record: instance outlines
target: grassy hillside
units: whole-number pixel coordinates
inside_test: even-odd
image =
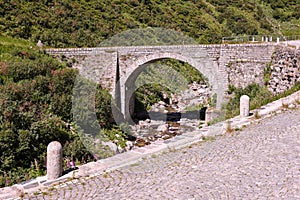
[[[240,35],[247,34],[267,34],[271,33],[280,34],[300,34],[300,15],[300,0],[247,0],[249,1],[242,0],[238,1],[234,0],[195,0],[191,1],[183,0],[114,0],[110,1],[102,0],[91,0],[87,1],[83,0],[37,0],[33,1],[13,0],[0,2],[0,33],[6,35],[28,39],[35,43],[40,39],[45,45],[55,47],[67,47],[96,46],[106,39],[125,30],[146,27],[163,27],[181,32],[193,38],[199,43],[217,43],[221,41],[222,36]]]
[[[59,141],[63,145],[64,161],[65,168],[67,160],[73,160],[79,162],[85,162],[93,159],[93,155],[88,151],[81,141],[77,130],[73,124],[73,118],[71,110],[74,83],[77,77],[78,71],[67,67],[67,63],[63,63],[59,62],[35,47],[35,45],[23,39],[16,39],[1,36],[0,39],[0,187],[10,185],[14,183],[30,179],[45,173],[45,162],[47,145],[52,141]],[[99,120],[98,123],[105,129],[106,139],[114,140],[117,133],[120,135],[119,141],[122,142],[122,132],[111,124],[110,95],[108,91],[98,88],[95,96],[96,110],[96,114]],[[103,155],[97,155],[97,158],[107,157],[110,152],[104,148]],[[86,120],[88,124],[91,121]]]

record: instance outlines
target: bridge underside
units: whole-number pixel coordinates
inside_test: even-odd
[[[120,102],[121,110],[124,115],[126,121],[132,122],[131,116],[133,115],[134,109],[134,98],[135,86],[135,81],[138,76],[143,70],[143,65],[152,61],[166,58],[170,58],[186,62],[192,66],[196,69],[208,79],[208,83],[212,88],[212,94],[217,94],[217,103],[216,108],[220,109],[223,102],[224,96],[227,89],[227,80],[226,76],[223,76],[219,69],[218,64],[216,60],[210,59],[206,56],[199,57],[196,59],[186,57],[179,54],[171,54],[169,53],[165,54],[161,54],[153,55],[134,60],[136,62],[130,63],[130,67],[126,74],[121,75],[120,81]],[[120,69],[125,66],[126,66],[127,62],[120,62]]]

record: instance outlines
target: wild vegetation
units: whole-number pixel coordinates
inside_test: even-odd
[[[153,104],[163,99],[163,94],[166,94],[170,99],[171,93],[175,94],[179,94],[188,88],[188,84],[195,82],[200,83],[200,82],[207,83],[207,78],[197,70],[193,67],[187,63],[172,59],[163,59],[154,63],[146,64],[145,70],[137,77],[136,84],[137,89],[135,92],[136,104],[142,106],[142,110],[143,109],[149,110]],[[139,107],[136,108],[139,109]]]
[[[77,70],[66,67],[67,64],[59,62],[43,52],[35,48],[35,45],[25,40],[19,40],[7,37],[0,37],[0,153],[0,186],[10,185],[14,183],[30,179],[45,173],[45,167],[46,149],[48,144],[52,141],[56,140],[62,143],[65,161],[74,161],[81,163],[96,159],[83,145],[73,124],[72,107],[72,99],[74,83],[78,74]],[[119,128],[113,125],[110,104],[111,98],[109,92],[98,87],[95,95],[96,113],[100,124],[107,139],[114,140],[117,133],[124,138],[126,135],[121,132]],[[109,155],[97,155],[97,160]],[[124,140],[119,138],[121,143]]]
[[[245,94],[249,96],[251,100],[250,103],[250,110],[253,110],[267,104],[271,102],[287,96],[299,90],[300,88],[300,84],[298,83],[296,84],[291,88],[282,93],[274,95],[268,90],[267,86],[262,86],[254,83],[249,85],[245,88],[239,88],[231,87],[229,93],[233,93],[234,95],[229,101],[226,105],[224,105],[222,109],[225,114],[226,119],[239,115],[239,101],[241,96]]]
[[[200,0],[196,1],[176,0],[169,0],[165,1],[155,0],[114,0],[110,1],[100,0],[91,0],[87,1],[83,0],[37,0],[33,1],[13,0],[0,1],[0,33],[10,36],[28,39],[35,43],[40,39],[46,46],[59,47],[69,47],[96,46],[105,40],[121,32],[131,29],[150,27],[161,27],[181,32],[194,39],[199,43],[220,43],[223,36],[240,35],[248,34],[252,35],[259,34],[286,34],[284,35],[300,34],[299,8],[299,0],[243,0],[239,1],[229,0]]]

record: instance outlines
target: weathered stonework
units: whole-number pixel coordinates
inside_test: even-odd
[[[171,46],[148,46],[126,47],[110,47],[66,49],[49,49],[47,52],[54,55],[77,56],[86,56],[84,62],[76,64],[76,67],[79,68],[81,74],[98,82],[104,87],[109,89],[114,97],[119,96],[122,113],[126,116],[130,116],[129,108],[130,106],[129,101],[134,91],[132,87],[133,82],[143,69],[145,63],[151,62],[157,60],[167,58],[171,58],[186,62],[197,69],[207,78],[209,83],[212,87],[212,94],[217,94],[217,107],[220,108],[223,102],[225,93],[228,88],[228,81],[233,77],[234,84],[244,86],[248,84],[252,81],[257,81],[261,78],[263,66],[268,63],[275,47],[274,43],[266,43],[262,44],[251,44],[193,45]],[[228,63],[236,63],[233,69],[228,69]],[[117,96],[115,89],[119,81],[120,87]],[[243,71],[243,76],[234,75],[237,71]],[[258,63],[253,66],[252,63]]]
[[[300,83],[300,51],[298,50],[282,46],[284,47],[278,47],[274,53],[272,57],[271,64],[270,69],[271,67],[271,74],[269,84],[269,90],[273,93],[281,93],[288,89],[289,89],[297,83]]]
[[[264,68],[265,68],[266,64],[267,63],[261,62],[260,62],[238,61],[240,62],[230,63],[227,66],[228,79],[228,83],[236,88],[244,88],[252,83],[256,83],[260,85],[263,85]]]

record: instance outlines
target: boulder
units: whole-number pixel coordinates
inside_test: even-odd
[[[102,142],[103,145],[108,146],[115,154],[118,150],[118,148],[116,144],[110,141],[106,142]]]
[[[146,141],[142,138],[138,138],[135,142],[135,145],[139,147],[144,147],[146,145]]]
[[[159,126],[158,125],[157,131],[160,132],[167,132],[168,130],[168,124],[164,124]]]
[[[132,149],[133,147],[134,146],[132,141],[126,141],[126,148],[125,146],[126,151],[128,151]]]

